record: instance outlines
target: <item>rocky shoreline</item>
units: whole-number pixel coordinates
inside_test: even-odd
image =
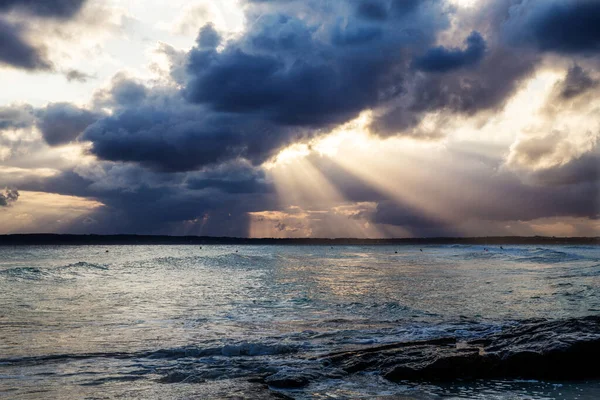
[[[318,358],[323,368],[307,371],[280,371],[264,378],[264,382],[273,388],[291,389],[307,386],[314,380],[364,372],[376,372],[392,382],[447,382],[459,379],[506,379],[575,380],[600,379],[600,315],[581,318],[550,321],[542,320],[530,320],[488,336],[474,340],[462,341],[453,337],[442,338],[433,340],[397,343],[329,354]]]

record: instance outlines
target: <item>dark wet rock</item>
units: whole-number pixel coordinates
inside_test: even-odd
[[[198,375],[192,374],[185,371],[172,371],[165,376],[159,379],[158,382],[167,384],[176,383],[201,383],[206,380]]]
[[[265,382],[271,387],[281,389],[288,389],[301,388],[307,386],[312,381],[317,379],[322,376],[319,372],[310,370],[290,369],[285,368],[276,373],[265,378]]]
[[[584,318],[553,321],[531,320],[480,339],[460,343],[454,337],[428,341],[398,343],[353,351],[331,354],[323,360],[326,365],[337,367],[351,373],[366,371],[379,371],[386,378],[393,381],[418,380],[437,381],[460,379],[498,378],[514,378],[562,380],[600,378],[600,328],[600,316],[592,316]]]
[[[265,380],[269,385],[275,388],[299,388],[307,386],[310,382],[309,377],[301,375],[280,375],[276,374],[269,377]]]

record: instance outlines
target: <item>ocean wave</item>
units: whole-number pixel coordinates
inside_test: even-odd
[[[336,304],[335,307],[341,309],[345,312],[349,312],[355,315],[363,316],[371,319],[374,315],[377,317],[376,321],[389,320],[404,320],[405,318],[424,317],[436,317],[440,315],[426,310],[419,309],[394,301],[390,301],[388,302],[362,302],[340,303]]]
[[[244,342],[225,344],[221,346],[207,347],[202,347],[190,346],[175,348],[170,348],[139,352],[107,352],[89,353],[57,354],[27,357],[9,358],[0,358],[0,365],[38,364],[50,362],[67,362],[76,360],[100,358],[127,359],[151,359],[174,360],[188,358],[225,357],[231,358],[238,357],[252,357],[285,355],[290,354],[297,353],[302,347],[296,344],[279,343],[274,340],[273,343],[249,342]]]
[[[65,265],[60,267],[54,268],[59,271],[76,271],[91,270],[93,271],[98,270],[105,271],[109,269],[108,265],[104,264],[98,264],[81,261],[74,263]]]
[[[498,259],[507,258],[507,254],[493,251],[488,251],[483,250],[479,251],[470,252],[465,254],[457,254],[452,257],[468,260],[483,260]]]
[[[210,267],[214,266],[219,267],[226,267],[231,268],[236,267],[263,266],[269,263],[277,260],[277,256],[270,254],[263,255],[245,254],[233,252],[229,253],[215,255],[213,254],[200,254],[192,256],[176,257],[178,256],[158,257],[136,263],[136,265],[141,266],[145,268],[159,265],[172,266],[184,266],[201,265]]]
[[[527,251],[525,255],[516,259],[517,262],[544,263],[559,263],[577,261],[585,259],[585,257],[577,254],[568,252],[545,248],[537,248],[534,250]]]
[[[74,263],[68,264],[61,266],[35,267],[16,267],[0,270],[0,276],[8,279],[17,280],[31,280],[33,281],[49,279],[65,279],[72,278],[83,273],[88,272],[105,271],[109,269],[107,265],[102,265],[82,261]]]
[[[11,279],[26,280],[37,280],[42,279],[47,273],[40,268],[34,267],[13,267],[15,268],[10,268],[0,271],[0,276]]]
[[[226,344],[222,346],[209,347],[205,348],[199,347],[186,347],[170,349],[163,349],[152,352],[146,354],[145,357],[150,358],[163,358],[167,359],[176,358],[184,358],[193,357],[198,358],[215,356],[232,357],[248,357],[289,354],[298,352],[299,346],[290,344],[272,343],[248,342],[240,342],[242,343]]]

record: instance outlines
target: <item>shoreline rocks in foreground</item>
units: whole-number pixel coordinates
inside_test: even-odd
[[[358,350],[331,354],[323,358],[324,365],[352,373],[367,371],[377,371],[387,379],[394,382],[405,381],[448,381],[460,379],[513,378],[551,380],[572,380],[600,378],[600,315],[581,318],[552,321],[526,321],[517,326],[507,328],[499,333],[475,340],[461,342],[454,338],[445,338],[427,341],[398,343]]]

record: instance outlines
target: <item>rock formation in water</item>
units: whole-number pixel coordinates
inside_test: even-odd
[[[392,381],[448,381],[456,379],[513,378],[555,380],[564,380],[600,378],[600,316],[592,316],[583,318],[552,321],[528,321],[495,334],[480,339],[463,342],[451,337],[427,341],[400,343],[332,354],[325,357],[323,361],[325,365],[341,369],[349,373],[365,371],[378,371],[386,378]]]

